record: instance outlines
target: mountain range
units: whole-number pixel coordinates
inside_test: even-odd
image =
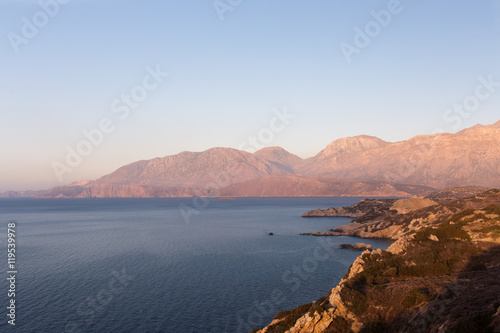
[[[408,196],[460,185],[472,185],[490,187],[500,187],[500,121],[491,125],[477,125],[454,134],[447,133],[417,136],[401,142],[387,142],[376,137],[363,135],[335,140],[312,158],[303,159],[279,147],[269,147],[261,149],[253,154],[232,148],[212,148],[202,152],[184,152],[174,155],[139,161],[121,167],[115,171],[96,180],[79,182],[45,191],[27,192],[7,192],[2,196],[79,197],[132,197],[219,196],[330,196],[348,195],[371,196]]]

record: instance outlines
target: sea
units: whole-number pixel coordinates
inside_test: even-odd
[[[350,237],[325,237],[301,236],[300,233],[329,230],[349,222],[350,218],[301,218],[302,213],[312,209],[351,205],[363,199],[348,197],[302,197],[298,198],[238,198],[234,200],[219,200],[215,198],[133,198],[81,199],[30,199],[8,198],[0,199],[0,265],[2,276],[0,286],[0,332],[35,332],[39,333],[100,332],[134,333],[157,332],[203,333],[244,332],[267,325],[278,311],[293,308],[325,296],[340,280],[360,252],[339,248],[339,244],[363,242],[385,250],[391,243],[381,240],[361,240]],[[15,243],[15,256],[8,263],[8,243]]]

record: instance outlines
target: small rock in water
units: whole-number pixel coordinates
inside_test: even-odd
[[[340,247],[342,249],[348,249],[361,251],[364,250],[372,250],[372,245],[363,243],[357,243],[353,245],[349,244],[341,244]]]
[[[275,234],[271,232],[267,235],[271,235],[271,236]]]

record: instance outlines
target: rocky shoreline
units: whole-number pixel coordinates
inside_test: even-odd
[[[383,234],[396,241],[386,250],[366,250],[356,259],[338,285],[325,296],[312,303],[291,310],[279,312],[268,326],[251,331],[260,333],[385,332],[446,332],[450,331],[485,332],[500,332],[500,282],[497,278],[500,274],[500,190],[494,189],[468,197],[432,204],[409,212],[399,213],[392,207],[382,212],[383,219],[369,217],[346,229],[350,223],[331,232],[334,235],[355,235],[359,237],[374,238]],[[357,245],[344,244],[347,249]],[[383,224],[377,227],[373,223]]]
[[[313,217],[352,217],[354,220],[340,227],[324,232],[313,232],[300,234],[306,236],[347,236],[363,238],[385,239],[396,240],[410,233],[419,226],[421,218],[418,216],[424,211],[428,214],[431,220],[439,220],[439,213],[434,214],[433,212],[439,205],[448,203],[485,192],[489,189],[480,187],[462,186],[436,192],[429,193],[421,197],[417,197],[406,199],[365,199],[351,206],[345,207],[332,207],[324,210],[318,209],[306,212],[302,216],[306,218]]]

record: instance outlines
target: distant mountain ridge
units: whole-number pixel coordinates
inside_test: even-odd
[[[417,136],[405,141],[393,143],[388,143],[373,137],[362,136],[350,138],[352,143],[350,147],[344,148],[345,139],[336,140],[315,157],[306,160],[296,171],[303,175],[323,177],[332,177],[356,180],[376,179],[392,183],[418,184],[438,188],[444,188],[462,185],[473,185],[489,187],[500,187],[500,122],[488,126],[478,125],[454,134],[441,134]]]
[[[202,152],[183,152],[175,155],[135,162],[122,167],[110,174],[96,180],[95,183],[126,184],[153,186],[185,187],[190,188],[204,188],[224,177],[228,185],[269,175],[284,175],[290,172],[272,162],[247,152],[229,148],[212,148]]]
[[[422,193],[422,188],[429,190],[465,185],[491,187],[500,187],[500,121],[492,125],[477,125],[454,134],[441,134],[416,136],[408,140],[392,143],[367,135],[343,138],[333,141],[314,157],[303,159],[279,147],[269,147],[261,149],[253,154],[232,148],[212,148],[202,152],[184,152],[174,155],[139,161],[126,165],[94,181],[80,182],[42,192],[27,192],[28,196],[59,197],[130,196],[150,197],[207,195],[216,196],[222,194],[229,196],[282,196],[347,195],[409,196]],[[8,196],[16,196],[20,192],[9,192]]]

